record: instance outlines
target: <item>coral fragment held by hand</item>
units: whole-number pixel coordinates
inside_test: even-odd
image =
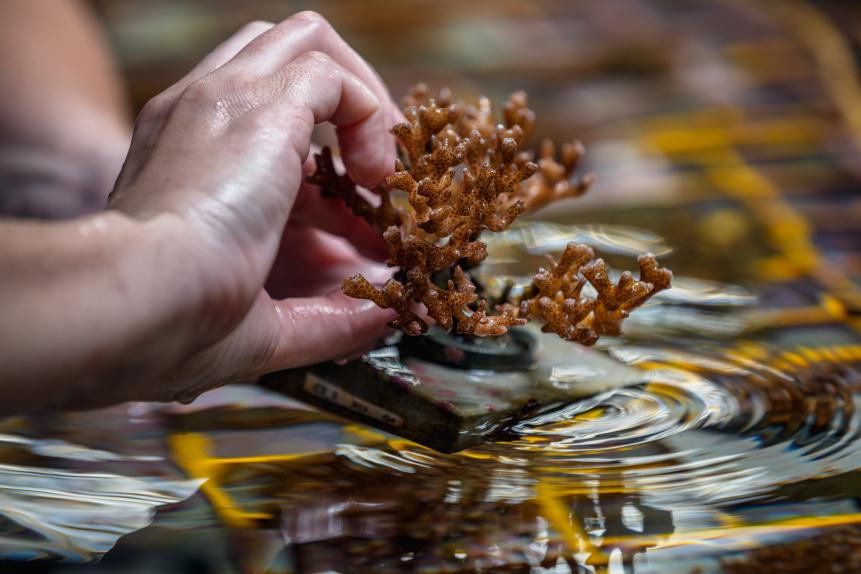
[[[466,270],[480,264],[487,256],[486,245],[479,240],[482,232],[503,232],[522,214],[537,210],[559,200],[583,195],[592,183],[591,174],[575,180],[574,175],[584,151],[580,142],[564,143],[558,153],[554,144],[545,139],[535,162],[535,154],[522,148],[534,125],[534,115],[523,92],[513,94],[503,108],[503,122],[497,125],[490,102],[483,97],[475,107],[454,101],[445,89],[434,98],[422,84],[410,90],[404,114],[407,121],[391,129],[402,145],[402,158],[396,161],[395,172],[376,188],[377,203],[364,197],[347,174],[339,175],[328,147],[316,156],[317,170],[307,178],[326,197],[341,198],[356,215],[365,219],[380,232],[389,248],[388,264],[399,271],[379,289],[359,274],[345,279],[342,292],[352,297],[370,300],[382,308],[395,310],[397,318],[389,325],[409,335],[424,334],[429,325],[415,310],[415,302],[423,305],[429,317],[447,331],[476,336],[497,336],[529,320],[544,321],[543,330],[589,346],[603,335],[619,335],[622,320],[654,294],[670,286],[672,273],[659,267],[653,255],[640,256],[640,280],[625,271],[614,285],[601,258],[596,260],[590,247],[570,243],[559,261],[533,275],[533,284],[521,301],[511,301],[490,310]],[[405,194],[404,206],[391,201],[395,191]],[[587,282],[597,292],[594,297],[581,294]]]

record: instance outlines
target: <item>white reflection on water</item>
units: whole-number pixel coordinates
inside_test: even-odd
[[[36,440],[25,437],[7,434],[0,434],[0,443],[28,446],[33,453],[41,456],[83,461],[127,461],[154,462],[162,460],[161,457],[149,455],[132,456],[122,455],[113,452],[91,448],[61,440]]]
[[[563,225],[544,222],[530,222],[522,224],[517,224],[508,230],[497,234],[482,236],[491,251],[508,247],[514,247],[525,250],[528,254],[539,255],[557,253],[563,251],[568,243],[572,242],[585,244],[605,253],[635,256],[644,252],[651,252],[661,256],[672,251],[657,234],[641,229],[627,226],[598,224],[574,225]]]
[[[41,441],[7,434],[0,436],[0,443],[29,447],[28,464],[0,464],[0,559],[25,560],[51,558],[79,562],[97,559],[113,547],[121,536],[143,528],[151,522],[157,507],[178,502],[191,496],[203,481],[166,479],[157,474],[132,476],[110,472],[92,472],[62,468],[70,463],[115,461],[134,462],[152,462],[163,460],[155,456],[128,457],[62,441],[49,440]],[[22,458],[20,451],[14,458]],[[36,461],[45,463],[37,467]]]

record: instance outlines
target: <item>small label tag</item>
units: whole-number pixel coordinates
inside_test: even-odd
[[[325,401],[336,404],[395,427],[402,427],[404,422],[403,418],[355,396],[332,384],[327,382],[308,372],[303,387],[306,392]]]

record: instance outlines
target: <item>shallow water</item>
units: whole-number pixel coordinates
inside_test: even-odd
[[[794,564],[760,556],[771,549],[780,557],[785,543],[806,558],[824,552],[815,537],[828,532],[851,557],[858,547],[861,452],[861,342],[838,321],[762,330],[759,322],[764,308],[786,317],[786,291],[806,293],[792,284],[771,304],[732,283],[692,279],[677,268],[677,286],[629,322],[628,339],[604,341],[592,352],[642,373],[641,382],[568,403],[556,404],[512,425],[494,441],[451,455],[318,413],[271,392],[247,385],[221,389],[188,406],[128,405],[98,413],[7,419],[0,427],[3,464],[0,468],[0,554],[7,559],[53,558],[88,563],[118,545],[94,571],[134,565],[143,571],[186,572],[192,562],[205,571],[278,572],[754,572],[765,559],[771,572],[791,571]],[[573,236],[597,246],[612,244],[616,255],[627,256],[661,239],[632,229],[541,225],[515,231],[516,241],[494,246],[488,275],[517,278],[537,246]],[[858,571],[833,557],[814,563]]]

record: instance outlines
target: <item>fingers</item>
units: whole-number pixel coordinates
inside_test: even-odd
[[[342,200],[335,198],[325,198],[321,196],[318,190],[309,186],[303,186],[297,199],[290,217],[291,222],[312,226],[345,239],[351,243],[359,253],[374,260],[381,261],[386,259],[389,254],[388,246],[377,231],[365,220],[355,216]]]
[[[356,355],[369,349],[389,332],[385,324],[395,318],[393,312],[380,309],[370,302],[349,298],[339,292],[324,296],[274,301],[264,292],[260,291],[241,323],[225,338],[191,358],[166,385],[152,387],[153,396],[137,397],[137,400],[170,400],[189,401],[205,391],[223,384],[252,379],[273,371],[310,365],[322,362]]]
[[[148,102],[152,118],[147,118],[149,124],[159,124],[158,119],[164,120],[171,112],[180,96],[190,85],[221,67],[231,60],[252,40],[274,27],[273,23],[261,21],[256,21],[245,25],[236,33],[218,46],[181,79],[165,91]]]
[[[340,37],[324,18],[312,12],[302,12],[291,17],[259,36],[242,49],[225,68],[245,74],[271,75],[304,52],[311,51],[323,52],[365,84],[378,98],[381,106],[365,124],[353,126],[341,126],[338,132],[342,156],[348,171],[355,181],[366,187],[373,187],[392,171],[396,154],[394,137],[389,133],[397,108],[393,103],[387,89],[373,69]]]
[[[246,25],[212,51],[185,76],[165,91],[148,101],[139,115],[135,125],[133,141],[134,153],[130,153],[123,171],[126,177],[132,176],[131,172],[138,169],[157,141],[167,119],[174,109],[179,98],[187,87],[229,62],[245,46],[252,40],[273,27],[271,22],[255,21]]]
[[[245,317],[232,333],[189,363],[179,379],[196,381],[191,390],[192,397],[210,387],[214,381],[228,382],[251,379],[271,371],[308,365],[324,361],[353,356],[369,349],[390,331],[385,325],[395,317],[392,311],[380,309],[370,302],[347,297],[337,289],[344,277],[359,271],[374,283],[382,283],[391,276],[388,269],[361,259],[352,251],[338,252],[338,240],[312,228],[294,228],[290,225],[285,236],[285,242],[296,259],[291,267],[305,270],[305,277],[286,278],[291,285],[281,285],[291,291],[291,299],[273,300],[277,292],[267,285],[267,292],[261,291]],[[331,291],[326,295],[309,295],[328,281]],[[334,264],[330,274],[326,268],[308,274],[307,269]],[[288,245],[297,239],[303,245]]]
[[[183,92],[157,146],[147,161],[152,165],[175,165],[182,173],[168,173],[161,169],[148,170],[143,175],[158,181],[144,193],[118,194],[113,205],[140,217],[166,209],[193,217],[200,223],[219,233],[218,241],[235,237],[243,242],[266,240],[264,251],[275,245],[298,192],[314,126],[325,121],[341,126],[365,123],[379,108],[379,102],[374,93],[352,74],[321,52],[305,52],[270,76],[258,79],[238,78],[218,71],[194,82]],[[192,185],[163,184],[167,176],[192,180]]]
[[[302,79],[291,73],[303,68],[296,63],[312,54],[325,54],[341,70],[347,71],[348,83],[356,88],[344,91],[346,99],[360,90],[359,84],[376,97],[376,108],[366,117],[341,113],[328,117],[324,114],[314,115],[312,122],[330,120],[337,125],[342,157],[351,176],[360,184],[370,188],[392,171],[395,157],[395,142],[388,130],[400,113],[375,71],[345,43],[322,17],[312,13],[300,13],[275,26],[265,22],[251,23],[217,48],[185,77],[174,86],[148,103],[138,122],[131,152],[124,168],[120,184],[134,179],[153,155],[168,119],[174,116],[177,105],[185,100],[189,114],[205,119],[206,114],[214,116],[204,128],[220,128],[244,113],[257,110],[272,99],[272,94],[260,95],[260,85],[269,85],[269,92],[284,89],[285,94],[294,94]],[[356,238],[362,248],[378,257],[383,253],[361,228]],[[302,145],[307,126],[300,126],[301,131],[287,133]],[[326,58],[316,57],[311,64],[323,67],[330,65]],[[279,126],[277,121],[267,122],[258,117],[260,125]],[[193,131],[182,125],[177,131],[189,134],[191,140]],[[348,113],[357,106],[346,105],[338,110]],[[199,136],[218,135],[214,129],[206,134],[194,134],[200,142]],[[112,198],[111,205],[118,205],[119,190]],[[300,98],[300,103],[312,103],[310,98]],[[317,91],[311,95],[324,97],[328,94]],[[314,82],[306,82],[310,89],[316,89]],[[284,113],[296,113],[296,105]],[[367,97],[358,97],[356,101],[369,101]],[[118,190],[127,186],[117,185]]]
[[[327,121],[340,128],[348,127],[357,131],[374,131],[381,102],[369,87],[351,72],[340,65],[324,52],[310,51],[301,54],[261,84],[258,92],[253,96],[254,102],[244,103],[257,106],[271,101],[273,121],[283,118],[292,135],[292,143],[302,159],[307,157],[310,146],[310,138],[314,125]]]
[[[290,222],[284,231],[279,251],[266,282],[266,291],[275,299],[285,299],[289,297],[307,297],[340,289],[345,277],[360,273],[374,283],[383,283],[392,277],[392,269],[361,256],[345,240],[315,228]]]
[[[274,301],[263,293],[256,299],[245,319],[229,336],[203,352],[187,364],[176,380],[186,382],[171,395],[170,400],[182,400],[184,396],[194,397],[216,384],[246,380],[277,370],[306,366],[330,360],[353,356],[369,349],[390,331],[386,324],[395,317],[392,311],[379,309],[371,302],[349,298],[338,291],[329,295]]]
[[[273,28],[275,24],[263,21],[255,21],[247,24],[232,36],[218,46],[199,63],[184,77],[165,92],[167,94],[178,96],[191,84],[221,67],[230,61],[253,40]]]
[[[360,353],[374,344],[389,331],[385,324],[395,318],[391,310],[382,310],[370,301],[354,299],[337,292],[325,296],[309,298],[298,298],[275,302],[276,310],[281,330],[281,336],[263,372],[313,364]]]
[[[321,196],[319,188],[304,181],[290,215],[290,222],[312,226],[347,240],[363,255],[372,259],[381,261],[387,258],[389,254],[388,246],[377,231],[364,218],[356,217],[342,199],[334,198],[325,198]],[[313,158],[309,158],[303,167],[306,174],[312,173],[316,168]]]
[[[345,277],[361,272],[373,282],[383,282],[390,277],[390,269],[360,256],[346,241],[316,228],[296,223],[292,221],[286,226],[278,255],[273,265],[265,286],[268,293],[275,299],[283,299],[289,297],[305,297],[329,292],[340,288]]]

